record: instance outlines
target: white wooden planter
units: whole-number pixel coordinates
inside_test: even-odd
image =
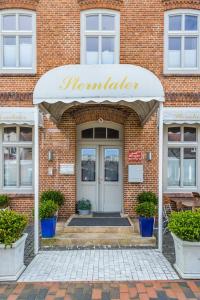
[[[179,274],[183,279],[200,279],[200,242],[192,242],[184,241],[180,239],[175,235],[171,233],[174,240],[176,257],[176,261],[174,265],[175,268]]]
[[[0,244],[0,281],[8,281],[17,280],[25,268],[24,261],[24,254],[25,242],[28,235],[28,233],[24,234],[23,235],[19,240],[12,244],[12,247],[8,246],[7,245],[6,249],[4,244]]]

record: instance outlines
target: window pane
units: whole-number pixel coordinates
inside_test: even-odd
[[[95,181],[96,179],[96,149],[87,149],[87,148],[81,150],[81,180],[84,181]]]
[[[98,30],[99,28],[99,16],[97,15],[89,15],[91,16],[86,16],[86,30]]]
[[[119,180],[119,149],[105,149],[104,152],[104,159],[105,177],[105,181],[109,181],[116,182]]]
[[[17,140],[16,127],[5,127],[3,131],[3,141],[6,142],[13,142]]]
[[[168,186],[180,186],[180,148],[168,148]]]
[[[3,38],[4,53],[3,54],[3,65],[6,67],[15,67],[16,65],[16,37],[12,36],[8,37],[9,36]]]
[[[102,37],[102,64],[114,64],[114,38],[112,37]]]
[[[189,31],[193,31],[197,30],[197,26],[198,18],[197,16],[187,15],[185,17],[185,30]]]
[[[99,128],[95,128],[95,133],[94,137],[97,138],[101,138],[105,139],[106,137],[106,128],[100,127]]]
[[[82,130],[82,138],[91,138],[92,140],[93,136],[93,128],[89,128],[89,129]]]
[[[184,127],[184,141],[196,141],[196,128],[190,127]]]
[[[195,186],[196,184],[196,149],[194,148],[185,148],[184,151],[183,171],[183,185],[186,186]]]
[[[179,127],[172,127],[168,128],[168,141],[174,142],[179,141],[181,141],[181,128]]]
[[[20,66],[23,67],[31,67],[32,65],[32,38],[30,37],[21,37],[19,38],[20,50]]]
[[[102,30],[114,30],[115,28],[115,18],[114,16],[106,15],[102,15]]]
[[[32,29],[32,16],[28,15],[19,15],[19,30],[31,31]]]
[[[197,67],[197,38],[195,37],[185,37],[185,43],[184,60],[184,66],[187,67]]]
[[[180,67],[181,65],[181,38],[179,37],[170,37],[169,40],[168,59],[169,67]]]
[[[20,127],[20,141],[32,141],[32,128],[28,127]]]
[[[89,64],[98,64],[98,37],[87,37],[86,40],[86,63]]]
[[[174,16],[170,16],[169,19],[169,30],[172,31],[180,31],[181,29],[181,21],[182,17],[181,15],[178,15]]]
[[[7,16],[3,16],[3,30],[16,30],[16,16],[14,15],[5,15]]]
[[[119,139],[119,131],[118,130],[110,129],[112,128],[107,128],[107,138],[112,139]]]
[[[16,147],[6,147],[8,148],[4,148],[4,186],[16,186],[17,184],[17,168],[16,151]]]
[[[32,149],[30,148],[20,148],[20,185],[23,186],[32,186]]]

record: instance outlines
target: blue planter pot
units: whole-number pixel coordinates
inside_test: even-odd
[[[143,217],[139,217],[139,219],[140,233],[142,237],[152,237],[153,233],[154,217],[148,218]]]
[[[50,238],[54,236],[55,236],[56,222],[56,217],[51,217],[53,218],[41,219],[41,225],[42,237],[45,238]]]

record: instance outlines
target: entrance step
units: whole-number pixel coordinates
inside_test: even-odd
[[[108,247],[156,247],[156,241],[155,237],[147,238],[142,238],[139,233],[137,220],[130,220],[130,226],[68,226],[71,219],[70,217],[67,223],[57,223],[56,237],[49,239],[41,239],[41,245],[45,248],[62,247],[71,249],[72,248],[78,248],[101,247],[101,248]]]
[[[105,247],[103,246],[110,247],[138,247],[155,246],[156,242],[155,237],[147,238],[142,238],[139,234],[133,233],[124,234],[120,233],[86,233],[80,232],[82,233],[67,233],[57,234],[54,238],[48,239],[42,239],[42,247],[54,247],[56,246],[69,248],[78,247],[84,248],[89,247]]]

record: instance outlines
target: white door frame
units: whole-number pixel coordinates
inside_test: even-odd
[[[121,168],[120,166],[121,172],[121,211],[124,212],[124,203],[123,199],[124,191],[124,184],[123,186],[124,179],[123,175],[124,161],[123,156],[124,158],[123,139],[123,125],[119,124],[113,122],[105,121],[102,123],[97,122],[93,121],[94,122],[88,122],[81,124],[77,126],[77,139],[76,144],[77,142],[76,161],[76,166],[77,164],[76,173],[76,193],[77,197],[76,201],[80,200],[78,199],[79,191],[78,191],[80,180],[79,178],[81,173],[80,164],[80,149],[85,147],[86,148],[96,148],[97,162],[97,164],[96,169],[99,170],[99,158],[98,160],[99,154],[100,146],[109,147],[116,147],[120,148],[121,152]],[[119,131],[119,139],[82,139],[81,136],[81,131],[85,129],[92,128],[99,127],[105,127],[115,129]],[[96,190],[98,197],[98,210],[99,208],[99,184],[97,184],[97,190]]]

